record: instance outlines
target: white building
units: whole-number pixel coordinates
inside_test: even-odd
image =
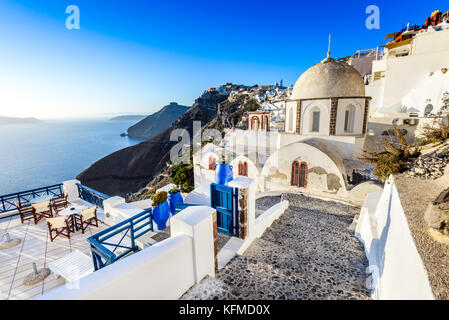
[[[295,84],[291,98],[286,103],[286,132],[272,131],[268,132],[249,130],[231,130],[226,133],[224,147],[220,148],[210,144],[194,155],[195,187],[199,188],[214,181],[215,165],[220,153],[224,151],[231,155],[234,174],[247,176],[256,180],[258,192],[273,191],[296,191],[313,193],[356,202],[363,199],[367,190],[377,189],[370,181],[356,187],[360,181],[354,176],[354,170],[358,173],[368,169],[367,165],[357,160],[364,146],[370,98],[365,95],[365,87],[362,76],[351,66],[328,57],[305,72]]]
[[[445,73],[449,67],[449,30],[447,22],[443,22],[438,26],[419,31],[413,37],[403,41],[389,44],[385,46],[386,50],[383,59],[373,62],[370,82],[366,87],[367,94],[373,98],[371,102],[371,111],[373,115],[379,117],[392,115],[406,117],[411,113],[422,117],[426,115],[426,108],[434,113],[438,112],[438,108],[441,104],[441,92],[448,89]]]

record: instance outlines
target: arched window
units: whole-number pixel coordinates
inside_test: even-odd
[[[248,166],[247,162],[239,162],[238,169],[238,175],[243,176],[249,177],[248,176]]]
[[[216,161],[215,157],[211,156],[210,158],[209,156],[209,170],[215,170],[216,162]]]
[[[268,131],[269,131],[270,127],[269,123],[269,119],[268,116],[265,116],[265,130]]]
[[[259,130],[259,118],[257,116],[253,116],[251,122],[251,126],[252,130],[257,130],[255,131]]]
[[[311,128],[310,132],[319,132],[320,130],[320,111],[319,109],[315,107],[315,108],[311,110],[311,115],[310,113],[311,120],[310,118]]]
[[[346,108],[345,113],[344,132],[345,132],[349,133],[354,132],[355,111],[355,107],[352,105],[350,105]]]
[[[308,168],[307,162],[303,162],[299,163],[298,161],[294,161],[292,165],[291,185],[306,188],[307,184]]]

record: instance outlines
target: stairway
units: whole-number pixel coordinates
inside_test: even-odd
[[[350,226],[359,209],[338,203],[309,198],[301,195],[285,194],[284,198],[290,201],[290,207],[265,233],[250,246],[243,255],[234,257],[225,268],[219,271],[215,278],[205,278],[184,295],[183,299],[345,299],[369,299],[369,293],[365,288],[367,262],[362,244],[354,236]]]

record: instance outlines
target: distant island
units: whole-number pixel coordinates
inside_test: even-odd
[[[14,124],[29,123],[36,123],[41,121],[35,118],[20,118],[10,117],[0,116],[0,125]]]
[[[147,117],[147,115],[123,115],[121,116],[117,116],[110,119],[110,120],[117,121],[132,121],[134,120],[139,121]]]

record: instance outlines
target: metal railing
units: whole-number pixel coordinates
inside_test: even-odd
[[[103,203],[103,201],[111,197],[81,184],[77,184],[79,197],[84,200],[90,203],[94,204],[98,207],[103,209],[104,208]]]
[[[152,207],[128,219],[123,221],[88,238],[90,244],[95,271],[115,262],[132,252],[135,252],[139,250],[135,240],[147,233],[153,230],[153,214]],[[129,241],[129,243],[124,242]]]
[[[55,185],[19,192],[6,195],[0,196],[0,214],[2,213],[14,211],[18,209],[16,203],[20,206],[22,206],[30,202],[33,198],[45,195],[53,195],[56,197],[63,197],[63,186],[64,185],[60,184]]]
[[[175,206],[175,214],[177,214],[181,211],[187,208],[187,207],[194,206],[201,206],[200,204],[196,204],[180,203],[176,203]]]

